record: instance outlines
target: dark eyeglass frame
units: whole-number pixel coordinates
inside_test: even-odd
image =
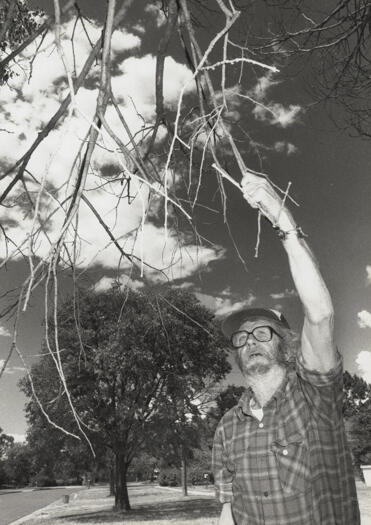
[[[261,326],[256,326],[252,331],[242,330],[237,331],[232,334],[230,338],[230,341],[234,349],[235,348],[240,348],[244,346],[247,342],[250,335],[253,335],[254,339],[259,342],[268,342],[272,340],[273,334],[273,333],[277,335],[278,337],[282,339],[282,336],[272,327],[268,325],[259,325]],[[268,339],[264,339],[262,340],[257,338],[254,332],[261,328],[268,328],[270,332],[270,338]],[[236,334],[246,334],[246,339],[243,343],[243,344],[238,345],[238,346],[233,343],[233,339]]]

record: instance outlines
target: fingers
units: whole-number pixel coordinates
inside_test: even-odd
[[[268,199],[279,199],[279,198],[268,181],[265,179],[261,179],[258,181],[251,181],[246,179],[241,182],[242,191],[244,197],[251,206],[255,208],[259,207],[260,204],[264,202]]]
[[[273,224],[275,225],[282,212],[282,200],[277,194],[268,180],[263,178],[258,178],[258,180],[251,179],[249,175],[241,181],[241,186],[244,198],[252,208],[258,208],[263,215]]]

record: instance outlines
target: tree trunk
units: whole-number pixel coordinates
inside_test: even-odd
[[[187,496],[188,494],[187,481],[187,464],[186,459],[185,450],[184,446],[182,446],[182,450],[181,469],[181,479],[183,491],[183,496]]]
[[[110,496],[114,496],[115,494],[115,469],[113,465],[110,469]]]
[[[118,510],[131,510],[129,499],[126,479],[128,466],[125,460],[125,455],[121,452],[115,453],[115,508]]]

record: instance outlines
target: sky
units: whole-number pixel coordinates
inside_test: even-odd
[[[294,216],[307,235],[333,299],[335,310],[336,341],[343,356],[345,369],[371,382],[371,249],[370,245],[371,207],[369,203],[371,143],[335,126],[332,118],[321,105],[313,105],[307,89],[308,78],[306,68],[273,73],[258,67],[255,76],[248,80],[248,91],[237,91],[234,73],[227,73],[226,87],[230,89],[230,117],[245,122],[249,133],[243,148],[250,166],[257,170],[260,162],[273,181],[284,189],[291,183],[291,193],[300,206],[290,206]],[[201,234],[210,241],[201,246],[184,234],[185,250],[180,250],[176,236],[154,215],[148,217],[136,243],[132,231],[140,226],[148,192],[145,188],[132,204],[114,199],[115,185],[104,192],[99,184],[99,171],[111,167],[112,158],[102,146],[96,151],[87,183],[89,197],[122,243],[154,266],[167,267],[175,258],[178,262],[166,272],[173,285],[193,290],[199,300],[219,317],[246,305],[262,305],[282,310],[294,329],[300,330],[303,316],[300,304],[291,279],[285,254],[278,237],[263,220],[258,257],[255,257],[258,224],[256,211],[250,209],[237,188],[226,183],[228,224],[239,253],[235,249],[215,195],[215,175],[209,165],[200,186],[199,202],[208,207],[199,212]],[[54,34],[45,38],[33,63],[31,79],[24,65],[35,50],[27,49],[9,86],[0,88],[0,165],[3,169],[21,156],[57,108],[67,89],[64,67],[55,50]],[[155,104],[155,53],[164,22],[161,12],[151,2],[137,2],[123,27],[114,32],[112,44],[114,63],[112,87],[131,130],[140,131],[144,121],[153,123]],[[44,291],[41,287],[32,294],[26,312],[22,313],[18,328],[18,346],[24,357],[24,363],[14,354],[0,381],[0,428],[21,440],[26,431],[24,408],[25,399],[16,384],[40,354],[44,319]],[[54,131],[32,157],[28,168],[48,187],[58,187],[59,197],[68,187],[72,161],[85,135],[94,110],[97,93],[92,77],[76,96],[76,111]],[[133,275],[86,208],[81,208],[78,226],[81,240],[76,258],[77,270],[84,282],[98,290],[107,289],[117,277],[122,283],[138,288],[143,285],[139,275]],[[195,91],[191,72],[182,58],[178,44],[174,42],[165,64],[164,97],[170,111],[175,109],[181,92],[191,97]],[[21,207],[0,207],[0,220],[10,235],[27,250],[27,239],[35,227],[32,215],[26,215]],[[5,294],[20,285],[29,273],[29,262],[15,251],[0,271],[1,291]],[[48,235],[52,240],[58,237],[64,215],[45,193],[40,199],[40,212],[57,209],[48,225]],[[88,32],[93,41],[100,36],[102,3],[82,1],[81,7],[89,10]],[[6,359],[12,339],[14,318],[0,319],[0,365]],[[89,51],[89,43],[81,27],[76,27],[74,55],[78,71]],[[63,24],[63,48],[67,62],[72,68],[73,60],[68,39],[74,29],[71,21]],[[49,246],[46,236],[39,235],[33,247],[36,258],[48,258]],[[59,290],[71,291],[71,277],[67,271],[60,275]],[[202,41],[205,47],[218,29],[211,24]],[[226,382],[240,384],[242,380],[234,367]],[[115,129],[119,130],[119,123],[111,107],[106,114]],[[156,282],[158,272],[146,270],[146,279]],[[166,141],[166,130],[161,127],[157,141]],[[5,242],[1,238],[0,258],[6,257]],[[48,12],[51,2],[36,3]],[[243,92],[255,100],[255,105],[242,96]],[[3,306],[9,303],[9,294],[2,297]],[[6,187],[6,180],[0,182],[0,192]],[[238,180],[238,173],[232,168],[231,174]],[[160,197],[154,207],[163,205]],[[176,173],[173,184],[179,184]]]

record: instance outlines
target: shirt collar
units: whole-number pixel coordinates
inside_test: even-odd
[[[296,372],[287,372],[281,384],[275,392],[272,397],[267,406],[269,406],[273,400],[276,404],[276,408],[280,403],[280,402],[286,398],[287,393],[291,390],[293,386],[296,382]],[[250,405],[250,401],[253,396],[253,392],[250,386],[244,392],[238,402],[235,408],[238,417],[242,419],[244,415],[252,416]]]

